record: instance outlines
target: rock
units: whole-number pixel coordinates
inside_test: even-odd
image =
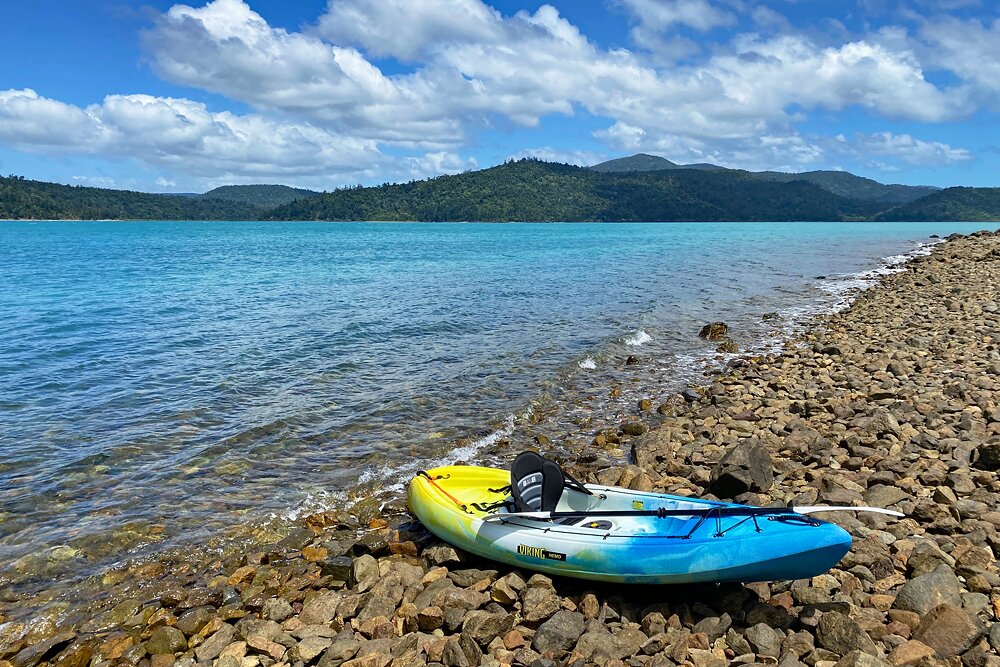
[[[445,566],[460,563],[462,559],[456,550],[452,547],[448,545],[439,545],[426,548],[422,553],[422,558],[431,565],[436,566]]]
[[[43,641],[37,642],[23,649],[16,654],[11,662],[14,667],[33,667],[47,658],[60,650],[75,638],[76,634],[72,632],[63,632],[55,635]]]
[[[934,649],[939,657],[945,658],[960,655],[969,649],[984,634],[984,629],[978,618],[972,616],[960,608],[950,604],[941,604],[931,610],[922,620],[913,637]]]
[[[316,636],[313,636],[302,639],[296,646],[293,655],[303,662],[308,663],[321,654],[331,646],[333,642],[331,638]]]
[[[342,555],[328,558],[322,563],[321,572],[322,576],[329,576],[338,581],[348,582],[350,578],[353,565],[353,559],[348,556]]]
[[[462,627],[463,633],[467,633],[478,643],[485,646],[495,638],[506,633],[512,629],[516,622],[516,617],[512,614],[497,614],[479,610],[474,610],[466,613]]]
[[[859,650],[855,650],[846,655],[834,664],[833,667],[890,667],[890,664],[881,658]]]
[[[571,649],[584,632],[585,620],[582,614],[565,610],[560,610],[553,615],[538,628],[532,641],[532,648],[540,653],[552,652],[557,655],[562,655]]]
[[[960,584],[956,576],[947,565],[941,564],[933,572],[916,577],[907,582],[900,590],[893,604],[894,608],[914,612],[921,615],[926,615],[932,609],[942,604],[949,604],[955,606],[961,606]]]
[[[735,445],[727,451],[712,470],[710,490],[720,497],[731,498],[749,491],[766,492],[773,483],[773,466],[770,455],[762,443],[747,440]]]
[[[975,462],[974,466],[982,470],[995,471],[1000,470],[1000,442],[989,443],[983,444],[976,448]]]
[[[908,493],[898,487],[881,484],[877,484],[868,488],[863,494],[866,504],[878,507],[888,507],[897,503],[910,497]]]
[[[188,647],[188,643],[183,633],[175,627],[163,626],[153,631],[146,643],[146,649],[149,654],[173,654],[184,650]]]
[[[318,667],[337,667],[346,661],[351,659],[356,655],[362,644],[362,642],[352,637],[342,637],[334,639],[333,643],[324,652],[318,663]]]
[[[203,628],[216,613],[215,608],[208,606],[201,606],[187,610],[177,618],[175,626],[185,634],[189,636],[196,634]]]
[[[223,624],[220,629],[213,634],[195,649],[195,654],[199,662],[203,662],[212,660],[220,655],[224,648],[228,645],[235,635],[235,628],[231,625]]]
[[[344,597],[342,593],[329,591],[320,594],[314,598],[304,606],[299,616],[302,622],[309,624],[327,624],[336,614],[337,608]]]
[[[534,624],[546,620],[561,608],[561,601],[559,597],[552,589],[543,587],[528,588],[523,597],[522,607],[525,623]]]
[[[690,660],[695,667],[726,667],[727,663],[726,659],[717,655],[710,650],[691,648],[688,653]]]
[[[293,614],[293,610],[289,602],[283,598],[270,598],[264,604],[261,617],[279,622],[283,621]]]
[[[726,633],[732,625],[732,617],[727,613],[717,617],[707,617],[698,622],[693,628],[693,632],[698,633],[704,633],[708,638],[710,643],[726,634]]]
[[[426,632],[430,632],[444,626],[444,614],[442,608],[435,606],[430,606],[418,612],[417,619],[418,628],[422,631]]]
[[[879,651],[870,637],[855,620],[843,614],[836,612],[828,612],[821,617],[817,629],[816,635],[819,645],[841,656],[846,656],[856,649],[872,655],[878,655]]]
[[[719,340],[725,337],[728,333],[728,325],[723,322],[713,322],[702,327],[699,333],[699,337],[709,340]]]
[[[889,653],[888,660],[891,664],[897,667],[919,663],[935,654],[935,650],[931,647],[917,640],[909,640],[898,646]]]
[[[364,554],[354,559],[350,578],[348,582],[352,588],[357,588],[359,592],[363,592],[369,589],[379,580],[380,576],[378,562],[374,557],[369,554]]]
[[[778,658],[780,654],[782,636],[777,632],[767,625],[763,623],[759,623],[745,630],[744,635],[752,650],[758,655]]]

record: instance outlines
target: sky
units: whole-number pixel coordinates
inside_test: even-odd
[[[682,163],[709,162],[736,169],[796,171],[842,169],[887,183],[1000,186],[1000,2],[985,0],[556,0],[210,0],[183,4],[162,0],[2,0],[0,15],[0,173],[62,183],[161,192],[201,192],[226,183],[278,183],[327,191],[347,185],[406,181],[482,168],[525,156],[586,166],[641,151]]]

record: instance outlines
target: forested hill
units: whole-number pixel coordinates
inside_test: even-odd
[[[402,184],[342,189],[323,194],[281,186],[226,186],[195,197],[69,186],[26,180],[20,177],[0,178],[0,219],[326,220],[505,221],[826,221],[849,220],[1000,220],[1000,188],[951,188],[944,190],[885,185],[843,172],[809,172],[805,174],[758,173],[726,169],[672,168],[647,171],[602,171],[529,159],[481,170]]]
[[[1000,220],[1000,188],[986,188],[952,187],[934,193],[928,196],[877,214],[874,219],[881,221],[995,221]]]
[[[199,196],[208,199],[220,199],[258,206],[264,208],[273,208],[300,199],[318,196],[318,192],[281,185],[230,185],[218,187]]]
[[[468,221],[710,221],[738,220],[759,221],[860,219],[878,212],[881,207],[836,195],[803,180],[786,183],[759,180],[751,172],[678,169],[657,171],[604,173],[585,168],[524,159],[484,170],[404,184],[341,190],[282,206],[268,212],[269,219]]]
[[[0,177],[0,219],[140,219],[163,220],[243,220],[259,218],[266,209],[221,199],[146,193],[64,185],[28,180],[18,177]]]

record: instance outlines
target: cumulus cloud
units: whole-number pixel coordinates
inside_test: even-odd
[[[588,114],[607,121],[594,135],[613,150],[658,152],[682,161],[712,161],[733,166],[811,165],[825,158],[827,149],[822,138],[803,138],[798,129],[815,112],[860,108],[875,116],[927,123],[949,122],[969,114],[975,90],[1000,90],[1000,23],[950,20],[924,25],[919,43],[902,30],[887,29],[860,39],[822,44],[792,30],[772,8],[729,0],[617,0],[633,19],[633,39],[645,51],[601,48],[550,5],[506,16],[481,0],[331,0],[313,25],[297,32],[272,26],[243,0],[213,0],[197,7],[177,4],[160,16],[142,37],[150,65],[163,79],[218,94],[251,106],[252,114],[217,112],[191,100],[116,94],[85,108],[42,97],[29,90],[0,92],[0,141],[28,150],[133,156],[148,163],[209,178],[220,173],[255,178],[333,174],[339,182],[459,172],[474,164],[460,154],[484,130],[511,124],[533,128],[546,116]],[[871,144],[893,159],[962,160],[945,145],[894,136]],[[737,12],[771,33],[732,34],[705,55],[686,34],[737,27]],[[946,88],[926,80],[927,44],[939,52],[934,66],[955,72],[967,84]],[[374,61],[382,57],[409,64],[401,74],[386,74]],[[536,148],[534,154],[571,159],[573,154]]]
[[[971,160],[973,156],[968,149],[953,147],[946,143],[916,139],[908,134],[894,134],[888,131],[858,136],[852,147],[863,155],[874,155],[892,158],[913,165],[931,166],[952,164]]]
[[[254,115],[241,116],[227,112],[211,113],[205,105],[188,100],[137,95],[114,95],[106,97],[102,103],[82,108],[40,96],[32,89],[0,91],[0,140],[19,149],[40,152],[133,157],[150,165],[175,167],[187,174],[216,177],[221,174],[248,176],[289,177],[325,174],[350,174],[384,160],[374,141],[338,135],[303,124],[280,123]]]

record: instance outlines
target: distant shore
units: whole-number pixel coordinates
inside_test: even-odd
[[[631,445],[634,465],[596,470],[580,464],[573,474],[600,483],[700,496],[716,492],[752,504],[868,504],[896,508],[908,515],[900,521],[874,515],[830,515],[855,536],[855,546],[837,569],[807,582],[632,589],[548,578],[466,556],[437,541],[406,515],[363,500],[344,512],[312,515],[282,541],[258,552],[204,558],[204,568],[150,564],[106,577],[106,588],[133,593],[96,600],[90,617],[67,625],[58,610],[32,624],[0,618],[0,667],[107,665],[269,667],[274,664],[367,667],[569,664],[720,667],[729,662],[851,667],[887,665],[996,665],[1000,636],[1000,579],[994,554],[1000,546],[1000,476],[1000,232],[952,237],[863,293],[841,313],[822,317],[781,353],[744,360],[706,386],[689,390],[656,407],[660,425],[631,441],[626,433],[605,434]],[[712,470],[726,451],[760,444],[774,468],[768,476],[736,466],[724,487]]]

